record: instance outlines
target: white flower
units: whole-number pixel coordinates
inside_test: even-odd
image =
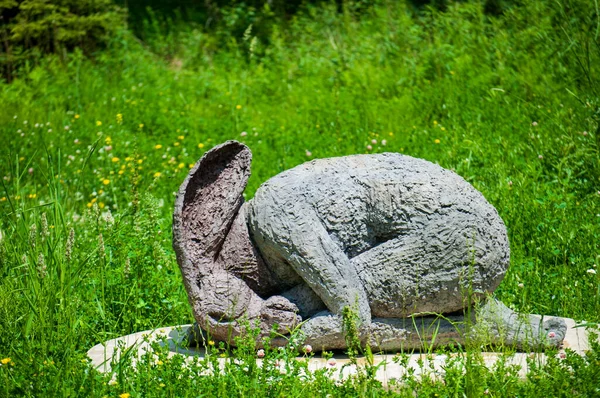
[[[263,349],[259,349],[257,352],[257,357],[260,358],[264,358],[265,354],[265,351]]]
[[[595,275],[597,273],[595,269],[588,269],[586,272],[591,275]]]

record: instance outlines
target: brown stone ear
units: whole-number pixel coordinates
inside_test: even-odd
[[[173,219],[173,245],[190,300],[198,294],[198,281],[201,276],[211,272],[215,268],[217,259],[237,213],[244,202],[243,193],[250,175],[251,153],[248,147],[236,141],[228,141],[209,150],[204,155],[191,170],[179,189],[176,198]]]

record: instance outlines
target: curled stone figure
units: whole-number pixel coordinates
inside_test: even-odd
[[[415,349],[452,343],[464,344],[467,339],[480,339],[485,344],[507,344],[522,347],[560,345],[567,327],[560,319],[517,314],[488,296],[498,287],[509,265],[509,245],[505,225],[494,207],[474,188],[457,174],[427,161],[395,153],[360,155],[314,160],[278,174],[263,184],[249,202],[244,202],[243,193],[250,174],[251,152],[244,144],[228,141],[209,150],[191,170],[177,194],[173,224],[173,244],[196,322],[211,338],[232,343],[234,337],[242,335],[247,325],[258,325],[261,336],[267,336],[275,325],[282,336],[299,326],[305,341],[316,349],[342,349],[346,347],[341,316],[344,307],[352,307],[358,314],[360,342],[385,350]],[[271,344],[285,344],[286,338],[275,338]]]

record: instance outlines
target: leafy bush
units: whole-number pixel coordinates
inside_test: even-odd
[[[110,0],[60,0],[56,1],[42,0],[0,0],[0,14],[2,42],[2,51],[0,55],[0,65],[4,77],[11,81],[16,69],[27,61],[36,60],[39,56],[47,54],[58,54],[63,57],[66,52],[78,47],[88,54],[97,49],[104,46],[113,33],[124,24],[123,11],[119,8],[114,6]]]

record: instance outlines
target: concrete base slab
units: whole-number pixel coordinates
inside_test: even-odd
[[[193,325],[182,325],[173,327],[167,327],[126,335],[97,345],[90,349],[87,354],[95,368],[102,372],[111,372],[111,362],[118,362],[121,355],[132,355],[133,364],[145,353],[154,351],[151,346],[154,342],[168,346],[169,356],[182,355],[191,358],[204,358],[205,354],[204,348],[192,348],[182,347],[182,342],[186,340],[188,330]],[[407,355],[408,361],[401,365],[396,354],[379,354],[374,356],[374,366],[380,365],[375,377],[385,385],[392,380],[400,380],[410,372],[417,376],[427,375],[441,377],[447,364],[451,361],[464,354],[429,354],[418,353]],[[350,359],[346,355],[338,354],[330,358],[313,357],[309,359],[305,357],[300,357],[296,360],[309,360],[308,369],[312,371],[320,369],[330,369],[333,377],[344,378],[359,372],[359,368],[367,363],[365,358],[359,358],[356,364],[352,364]],[[485,351],[482,355],[485,365],[492,368],[496,362],[502,358],[507,365],[518,365],[520,369],[520,377],[526,377],[529,365],[528,360],[534,360],[542,366],[546,360],[546,355],[542,353],[515,353],[510,355]],[[586,327],[579,327],[573,319],[563,318],[567,324],[568,329],[559,356],[563,354],[565,349],[569,349],[581,355],[590,349],[589,334]],[[223,364],[229,359],[219,358]],[[262,363],[262,359],[257,359],[258,364]],[[286,364],[280,364],[283,370]]]

